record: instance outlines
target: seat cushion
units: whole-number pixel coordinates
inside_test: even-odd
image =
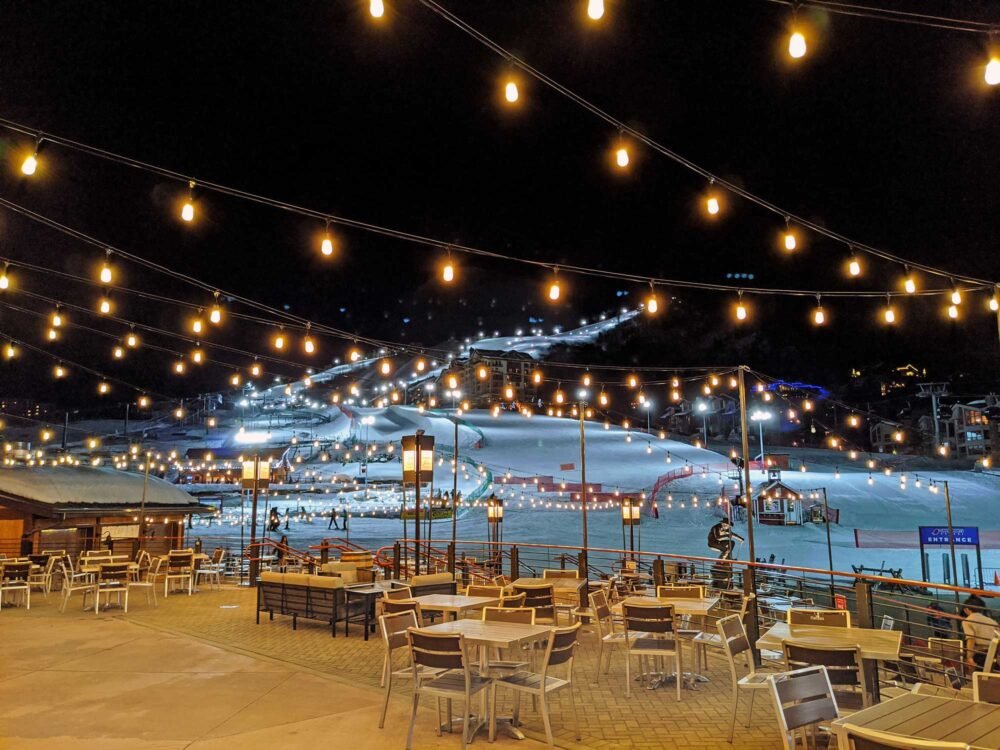
[[[446,572],[442,573],[419,575],[415,575],[410,579],[409,584],[413,587],[425,586],[428,585],[452,583],[455,579],[453,574]]]

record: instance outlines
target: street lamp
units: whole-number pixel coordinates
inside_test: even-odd
[[[635,558],[635,541],[634,530],[635,526],[641,525],[641,502],[635,498],[623,497],[621,503],[621,517],[623,529],[623,538],[626,526],[629,530],[629,548],[633,558]]]
[[[586,463],[585,418],[587,400],[590,395],[588,389],[582,388],[577,391],[579,419],[581,463],[581,476],[580,495],[582,515],[582,537],[583,547],[578,564],[580,577],[587,578],[588,565],[587,552],[589,546],[588,537],[587,506]]]
[[[750,416],[751,421],[757,422],[759,427],[760,451],[761,470],[762,474],[766,474],[766,469],[764,463],[764,449],[763,428],[764,422],[769,420],[773,417],[773,413],[767,410],[758,408],[753,411]]]
[[[425,434],[423,430],[417,430],[415,435],[402,436],[402,454],[403,474],[402,479],[404,486],[408,481],[413,483],[415,487],[414,541],[415,545],[414,561],[416,574],[420,573],[420,495],[422,479],[422,474],[427,473],[433,476],[434,447],[434,436]]]
[[[252,492],[251,526],[250,548],[251,552],[249,567],[250,586],[255,588],[259,569],[259,552],[256,548],[256,526],[259,490],[267,490],[270,477],[270,460],[261,461],[259,453],[255,453],[252,459],[243,461],[242,468],[242,488]],[[243,530],[244,526],[241,522],[241,547],[243,544]]]
[[[707,402],[699,400],[696,405],[697,412],[701,414],[703,419],[703,440],[705,448],[708,448],[707,420],[709,412],[709,406]]]
[[[369,431],[369,427],[374,423],[375,419],[373,415],[362,417],[361,422],[365,427],[365,436],[364,441],[365,445],[364,454],[364,460],[362,470],[364,477],[364,500],[367,501],[368,497],[368,459],[369,453],[368,449]]]

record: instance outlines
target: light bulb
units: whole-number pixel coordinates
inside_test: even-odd
[[[37,154],[33,154],[26,157],[21,166],[21,170],[24,175],[29,176],[34,175],[38,165]]]
[[[240,386],[240,376],[238,373],[232,375],[230,379],[230,384],[233,386]]]
[[[219,305],[215,305],[211,308],[209,319],[211,323],[217,325],[221,323],[222,317],[222,311]]]
[[[52,316],[51,321],[53,327],[59,327],[62,325],[63,321],[62,317],[59,312],[55,312]]]
[[[110,390],[110,385],[105,382],[101,382],[98,387],[98,393],[102,395],[107,394]]]
[[[0,290],[5,290],[9,288],[10,281],[8,276],[6,266],[1,273],[0,271]]]
[[[519,92],[517,84],[515,81],[510,80],[505,85],[505,98],[507,102],[514,103],[518,101],[519,97]]]
[[[550,287],[548,292],[548,296],[551,301],[555,301],[559,299],[561,294],[560,286],[558,281],[553,281]]]
[[[748,312],[746,308],[742,302],[739,302],[735,312],[737,320],[742,321],[746,320],[748,316]]]
[[[625,147],[619,147],[616,151],[616,163],[618,167],[623,168],[627,167],[630,163],[630,159],[628,151]]]
[[[796,31],[789,36],[788,53],[792,58],[798,59],[804,57],[807,51],[807,46],[805,37],[801,32]]]
[[[369,9],[371,16],[375,18],[380,18],[384,16],[385,9],[383,0],[370,0]]]
[[[609,402],[608,397],[606,393],[602,391],[599,396],[599,404],[602,406],[607,406]]]
[[[333,246],[332,239],[329,234],[324,236],[321,245],[321,254],[328,257],[333,255],[334,250]]]
[[[477,371],[477,375],[480,380],[484,380],[489,376],[489,371],[485,366],[480,366]]]
[[[275,336],[273,340],[273,347],[280,350],[283,349],[285,344],[285,340],[283,334],[280,333]]]
[[[556,390],[554,398],[556,403],[560,404],[564,403],[565,398],[563,392],[560,390]]]
[[[711,215],[717,215],[720,211],[721,207],[718,198],[714,196],[710,196],[706,201],[706,208],[707,212]]]
[[[848,269],[851,276],[856,277],[861,274],[861,266],[859,261],[856,256],[852,256],[851,260],[850,258]]]
[[[110,267],[106,262],[102,267],[100,273],[100,281],[105,284],[110,284],[112,281],[112,272]]]
[[[916,289],[916,284],[915,279],[911,276],[907,276],[904,282],[904,287],[905,291],[909,294],[915,293]]]
[[[604,0],[588,0],[587,12],[588,16],[592,20],[600,20],[603,16],[605,11]]]
[[[13,343],[8,342],[4,349],[4,355],[7,360],[14,358],[16,351]]]
[[[953,305],[957,305],[961,304],[962,298],[960,291],[955,288],[951,294],[951,301]]]
[[[195,318],[192,322],[191,327],[193,333],[197,334],[201,334],[203,331],[203,321],[199,318]]]
[[[985,73],[984,78],[986,83],[991,86],[995,86],[1000,84],[1000,57],[993,56],[985,67]]]
[[[193,221],[194,217],[194,208],[193,203],[189,200],[183,205],[181,213],[181,217],[183,221],[189,222]]]
[[[650,314],[656,314],[658,311],[658,302],[657,298],[655,294],[651,294],[648,299],[646,305],[647,312]]]
[[[814,312],[814,323],[817,325],[823,325],[825,322],[825,313],[822,307],[818,306]]]
[[[949,318],[954,319],[958,319],[958,309],[956,305],[951,305],[948,309],[948,314]]]
[[[111,311],[111,304],[110,300],[106,295],[100,299],[99,308],[99,312],[102,314],[109,314]]]
[[[453,265],[451,261],[447,261],[442,269],[442,280],[447,283],[453,282],[455,275],[455,270]]]
[[[126,345],[130,348],[136,348],[138,345],[138,337],[133,333],[129,333],[126,337]]]
[[[349,354],[349,358],[352,363],[358,361],[362,356],[361,352],[356,349],[352,349]]]
[[[989,310],[995,312],[1000,311],[1000,302],[996,296],[992,296],[989,300]]]
[[[261,365],[254,363],[250,369],[250,373],[252,377],[259,377],[261,373]]]
[[[177,374],[184,374],[186,367],[184,361],[177,361],[174,365],[174,372]]]
[[[894,309],[889,305],[887,305],[884,311],[884,319],[887,324],[892,324],[896,322],[896,317]]]
[[[144,396],[139,398],[137,403],[139,408],[147,408],[150,402],[148,397]]]
[[[203,361],[203,353],[200,348],[196,348],[192,353],[192,357],[193,361],[197,364],[201,364]]]
[[[787,251],[794,251],[797,246],[797,241],[794,233],[787,231],[784,236],[784,246]]]
[[[307,354],[313,354],[315,351],[315,345],[312,339],[308,336],[306,336],[303,343],[304,349]]]
[[[382,375],[386,376],[390,374],[391,370],[391,364],[389,360],[383,360],[380,366],[380,371]]]
[[[60,379],[66,376],[66,371],[64,367],[60,365],[56,365],[54,369],[54,374],[55,378]]]
[[[53,328],[49,328],[47,332],[47,336],[48,340],[53,341],[58,338],[58,332]]]
[[[115,346],[113,349],[113,357],[116,359],[120,359],[124,358],[125,354],[125,349],[121,346]]]

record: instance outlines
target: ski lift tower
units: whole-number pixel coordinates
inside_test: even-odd
[[[939,416],[938,411],[940,398],[948,394],[948,383],[938,382],[930,382],[926,383],[918,383],[919,392],[916,394],[920,397],[927,397],[931,398],[932,404],[931,412],[934,428],[935,451],[941,445],[940,434]]]

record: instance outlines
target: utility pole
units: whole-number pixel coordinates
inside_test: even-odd
[[[424,430],[416,430],[415,453],[416,458],[415,467],[415,513],[414,534],[415,548],[414,555],[415,575],[420,575],[420,503],[421,477],[421,444]]]
[[[586,402],[582,401],[579,404],[580,451],[581,457],[581,486],[580,493],[582,512],[582,521],[583,529],[582,533],[583,551],[585,557],[589,546],[588,535],[587,504],[586,465],[585,430],[585,410]]]
[[[943,480],[944,493],[946,508],[952,571],[952,585],[958,587],[957,567],[951,506],[949,484],[947,480]],[[959,603],[960,595],[956,588],[955,593],[956,603]]]
[[[746,388],[745,377],[746,366],[740,366],[738,373],[742,450],[744,458],[743,477],[745,506],[747,510],[748,552],[751,563],[756,563],[753,524],[754,511],[752,497],[752,485],[750,475]],[[751,580],[751,589],[755,594],[754,571],[751,566],[748,570]]]
[[[833,603],[835,595],[835,584],[833,572],[832,548],[827,490],[825,487],[821,488],[823,499],[824,516],[826,528],[826,533],[828,552],[828,561],[830,573],[830,586],[831,604]]]

